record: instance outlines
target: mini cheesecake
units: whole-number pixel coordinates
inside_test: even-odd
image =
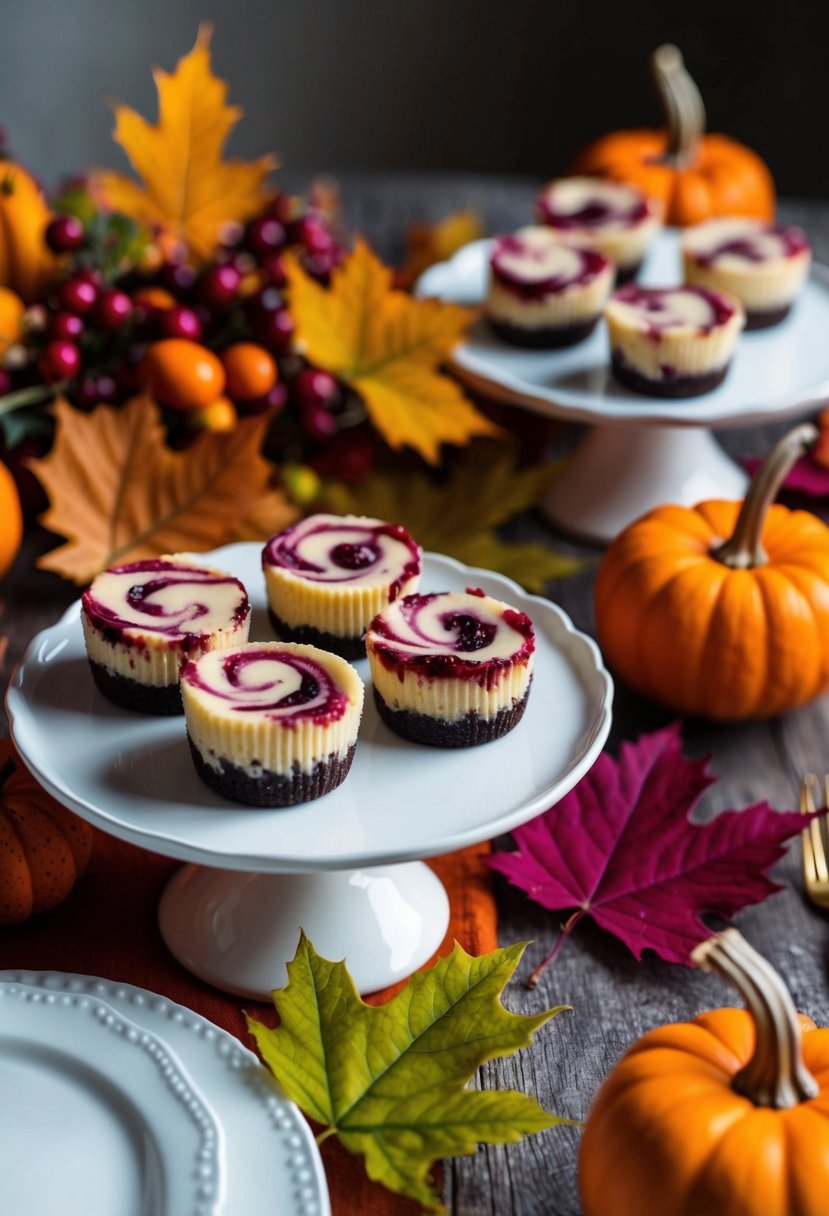
[[[250,604],[243,583],[223,571],[195,565],[191,559],[173,555],[116,566],[98,575],[81,599],[81,621],[92,674],[98,689],[115,705],[142,712],[162,714],[182,713],[179,685],[179,670],[183,660],[247,641],[250,621]]]
[[[683,264],[686,282],[729,292],[740,300],[746,311],[746,329],[765,328],[776,324],[785,318],[802,287],[811,266],[811,248],[805,233],[798,227],[769,224],[756,219],[732,217],[709,221],[685,230],[682,241]]]
[[[729,294],[694,285],[667,289],[643,288],[630,284],[617,290],[606,307],[605,314],[609,332],[613,373],[620,382],[637,393],[668,398],[690,397],[713,390],[724,379],[744,323],[744,311],[739,301]]]
[[[307,645],[265,641],[209,653],[182,666],[181,685],[189,744],[196,769],[207,785],[229,799],[254,806],[284,807],[316,799],[340,785],[348,774],[354,754],[364,699],[364,686],[356,671],[342,658]]]
[[[569,177],[550,182],[536,199],[535,214],[538,222],[549,227],[560,240],[600,252],[616,264],[618,281],[630,280],[637,273],[649,245],[662,227],[661,204],[634,186],[598,178],[584,177]]]
[[[262,557],[271,621],[278,636],[284,640],[311,643],[350,659],[365,656],[364,634],[372,618],[387,604],[417,588],[421,570],[421,549],[403,526],[368,517],[315,514],[271,538],[265,546]]]
[[[399,736],[415,742],[443,748],[469,747],[495,740],[513,729],[523,717],[531,685],[535,645],[533,626],[528,616],[472,587],[465,592],[430,593],[404,597],[379,613],[365,637],[377,708],[383,721]]]
[[[529,226],[495,240],[490,259],[490,278],[485,310],[489,325],[499,338],[510,344],[534,348],[556,348],[572,345],[586,338],[594,328],[612,288],[614,273],[612,263],[599,252],[564,244],[547,228]]]

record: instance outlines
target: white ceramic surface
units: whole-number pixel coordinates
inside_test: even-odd
[[[35,638],[13,676],[6,699],[12,734],[26,764],[53,795],[105,831],[166,855],[228,869],[277,873],[337,870],[419,859],[493,837],[545,810],[562,797],[593,764],[609,732],[612,685],[594,641],[575,631],[568,617],[550,601],[530,595],[501,575],[469,568],[442,556],[426,555],[422,587],[426,590],[478,587],[530,614],[537,632],[536,672],[524,719],[508,736],[482,747],[447,751],[422,747],[399,739],[381,722],[369,694],[351,774],[342,786],[317,801],[288,809],[249,808],[227,801],[207,788],[195,773],[187,746],[183,717],[153,718],[114,708],[94,687],[85,656],[77,603],[58,623]],[[251,638],[270,638],[258,544],[236,544],[201,557],[232,572],[246,583],[254,608]],[[368,681],[366,660],[357,667]]]
[[[4,1216],[233,1216],[331,1216],[322,1163],[309,1128],[295,1106],[281,1096],[263,1066],[230,1035],[189,1010],[134,986],[61,973],[0,972],[0,1159],[3,1168],[0,1207]]]
[[[601,322],[589,339],[573,347],[549,352],[526,350],[506,345],[490,334],[484,320],[477,321],[466,340],[455,349],[451,363],[461,377],[504,400],[547,415],[590,424],[628,425],[637,423],[715,427],[754,424],[815,407],[829,395],[829,269],[815,264],[802,294],[785,321],[770,329],[743,333],[727,376],[721,387],[698,397],[674,401],[638,395],[617,384],[609,370],[609,346],[605,327]],[[490,241],[483,240],[466,245],[451,260],[428,269],[417,283],[416,293],[475,306],[485,299]],[[648,286],[671,286],[681,280],[678,232],[670,229],[659,237],[648,255],[639,280]]]

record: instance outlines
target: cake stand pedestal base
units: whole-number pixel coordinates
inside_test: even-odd
[[[703,427],[650,424],[597,425],[588,432],[549,491],[541,509],[550,522],[563,532],[602,546],[608,543],[628,524],[655,506],[668,503],[690,506],[709,498],[741,499],[749,482],[746,474],[717,443],[711,431]]]
[[[444,938],[450,917],[447,891],[431,869],[420,861],[394,865],[308,874],[268,874],[231,871],[187,865],[175,873],[163,893],[159,909],[160,932],[173,955],[191,972],[226,992],[251,999],[269,1000],[272,990],[287,983],[287,964],[295,955],[301,928],[321,955],[332,960],[344,959],[360,993],[375,991],[407,977],[430,958]]]

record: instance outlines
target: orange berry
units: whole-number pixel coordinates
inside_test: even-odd
[[[234,404],[226,397],[221,397],[205,407],[187,412],[187,423],[193,430],[202,430],[214,432],[228,432],[233,430],[238,422],[238,415]]]
[[[132,297],[135,304],[162,310],[166,310],[175,306],[178,302],[173,295],[165,289],[157,286],[147,286],[136,291]]]
[[[221,397],[225,387],[225,372],[219,358],[205,347],[189,339],[171,338],[156,342],[147,349],[142,365],[142,374],[147,387],[157,401],[174,410],[188,411],[206,407]]]
[[[0,461],[0,580],[4,577],[14,561],[19,549],[23,533],[23,520],[20,500],[15,480],[7,466]]]
[[[278,373],[275,361],[271,354],[258,344],[249,342],[239,342],[225,349],[220,356],[225,370],[227,394],[234,400],[243,402],[254,400],[267,394],[276,382]]]
[[[22,331],[22,320],[24,312],[24,306],[22,301],[16,293],[7,287],[0,287],[0,356],[4,355],[8,348],[20,339]]]

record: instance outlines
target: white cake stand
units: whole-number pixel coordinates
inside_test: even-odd
[[[552,806],[590,769],[608,736],[613,688],[596,646],[550,601],[530,595],[503,576],[463,566],[447,557],[425,555],[423,590],[453,590],[475,585],[527,612],[535,623],[537,644],[534,682],[524,719],[507,737],[478,748],[444,752],[399,740],[380,722],[369,690],[352,771],[343,786],[315,802],[279,810],[243,807],[212,793],[196,775],[188,750],[183,718],[155,718],[115,708],[95,690],[86,661],[77,604],[32,642],[11,681],[6,700],[13,738],[24,760],[39,782],[63,803],[105,831],[156,852],[190,862],[173,876],[163,895],[159,915],[164,941],[185,967],[216,986],[242,996],[263,999],[286,981],[286,962],[293,957],[301,927],[325,957],[345,959],[360,991],[370,992],[409,975],[435,952],[448,926],[448,900],[442,884],[422,859],[495,837]],[[200,557],[242,578],[254,606],[251,640],[273,638],[266,611],[258,545],[239,543]],[[357,667],[368,682],[366,661]]]
[[[778,327],[743,334],[726,379],[716,390],[695,398],[674,400],[639,396],[617,384],[610,371],[610,355],[606,329],[600,324],[588,340],[571,348],[547,353],[510,347],[494,337],[480,319],[452,355],[452,369],[470,387],[507,404],[518,405],[545,416],[588,425],[592,427],[549,492],[544,507],[550,521],[568,533],[605,544],[627,524],[652,507],[667,502],[690,505],[707,498],[741,498],[747,476],[716,442],[712,429],[757,424],[814,410],[829,394],[829,269],[816,265],[791,315]],[[417,294],[470,305],[482,304],[487,287],[489,240],[466,245],[451,260],[430,268],[417,283]],[[657,240],[640,277],[645,284],[667,286],[681,281],[678,233],[669,230]]]

